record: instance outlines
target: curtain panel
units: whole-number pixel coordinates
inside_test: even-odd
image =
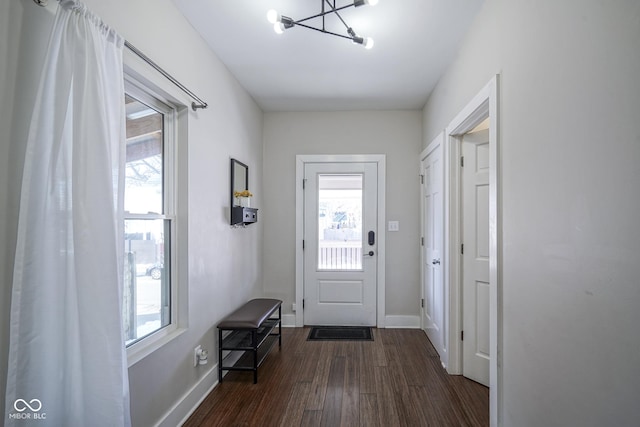
[[[107,426],[130,426],[127,362],[121,323],[121,297],[123,282],[123,176],[125,133],[124,94],[122,52],[124,40],[79,2],[61,0],[56,15],[28,136],[22,188],[11,307],[9,360],[6,396],[6,425]]]

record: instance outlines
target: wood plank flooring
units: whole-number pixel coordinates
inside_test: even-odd
[[[450,376],[442,369],[438,356],[423,331],[412,329],[374,329],[374,341],[306,341],[310,328],[283,328],[282,349],[274,348],[258,371],[258,384],[253,385],[252,373],[230,371],[185,423],[185,427],[206,426],[381,426],[489,426],[489,389],[461,376]]]

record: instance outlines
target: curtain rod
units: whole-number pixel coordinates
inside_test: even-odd
[[[200,108],[205,109],[208,107],[208,104],[202,100],[178,81],[161,67],[152,60],[129,42],[126,39],[124,43],[129,50],[138,56],[144,61],[159,72],[166,78],[176,86],[192,98],[199,102],[192,102],[191,107],[195,111]],[[42,0],[33,0],[36,1],[44,1]]]
[[[208,107],[208,104],[201,99],[192,92],[147,56],[125,39],[124,43],[125,47],[135,54],[165,77],[168,80],[188,95],[198,103],[192,101],[191,106],[194,111],[198,109],[204,109]],[[32,0],[38,5],[44,7],[48,5],[48,0]]]

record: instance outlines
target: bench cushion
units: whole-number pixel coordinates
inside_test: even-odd
[[[218,329],[253,329],[257,328],[281,305],[282,301],[277,299],[271,299],[262,298],[251,300],[223,319],[218,325]]]

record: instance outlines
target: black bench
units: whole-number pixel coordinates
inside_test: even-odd
[[[276,342],[281,348],[281,300],[261,298],[251,300],[226,317],[218,324],[219,338],[219,361],[218,366],[219,382],[223,381],[223,370],[254,371],[254,384],[257,383],[257,373],[259,367]],[[223,359],[223,351],[229,352]],[[273,330],[277,327],[277,333]]]

